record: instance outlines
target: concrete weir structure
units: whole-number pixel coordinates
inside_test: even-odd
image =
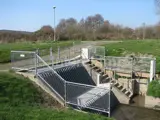
[[[56,75],[51,69],[48,69],[45,67],[39,69],[38,75],[40,80],[43,80],[53,88],[56,92],[56,94],[59,94],[59,99],[64,100],[65,100],[66,104],[73,106],[78,109],[86,110],[86,109],[90,111],[105,113],[105,110],[109,110],[112,111],[119,103],[116,97],[112,91],[110,91],[110,87],[108,82],[108,85],[101,86],[99,83],[100,78],[97,76],[101,76],[95,70],[93,75],[92,73],[86,67],[88,62],[80,62],[73,63],[76,61],[71,61],[73,62],[67,63],[69,64],[64,66],[59,64],[60,65],[54,65],[54,70],[56,71]],[[63,78],[61,80],[57,75],[57,74]]]
[[[123,66],[117,67],[118,63],[116,66],[110,66],[109,61],[106,66],[107,60],[104,53],[104,49],[100,48],[95,49],[88,47],[90,48],[82,48],[80,52],[77,54],[77,51],[74,49],[72,54],[70,51],[68,56],[62,56],[68,53],[58,54],[58,58],[51,56],[54,54],[52,53],[49,58],[48,56],[39,56],[38,52],[16,51],[12,51],[12,69],[17,70],[23,75],[24,69],[28,73],[34,75],[36,80],[35,81],[39,86],[50,94],[58,101],[65,106],[70,106],[81,110],[90,111],[107,114],[109,116],[114,109],[119,103],[124,104],[129,104],[135,92],[135,81],[133,78],[133,71],[128,71],[131,73],[122,73],[119,69],[119,68],[123,69]],[[151,80],[154,78],[154,66],[151,70],[152,75],[150,76]],[[125,67],[125,72],[130,66],[131,60],[127,61],[127,67]],[[116,78],[115,75],[120,76],[126,75],[124,76],[128,78]],[[109,59],[108,59],[112,64],[117,62]],[[124,59],[123,57],[120,63],[123,63]],[[116,58],[117,61],[120,58]],[[56,62],[53,60],[59,60]],[[111,67],[113,69],[107,69]],[[76,55],[73,55],[74,52]],[[140,91],[136,91],[137,93]]]

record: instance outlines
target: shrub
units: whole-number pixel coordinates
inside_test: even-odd
[[[160,81],[156,80],[155,80],[151,82],[148,87],[147,95],[160,98]]]

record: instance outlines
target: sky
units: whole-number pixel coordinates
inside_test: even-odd
[[[53,26],[54,24],[54,17],[53,6],[56,6],[56,25],[63,18],[68,19],[66,18],[73,17],[79,20],[82,18],[85,18],[90,15],[101,14],[104,18],[105,19],[110,21],[111,23],[118,24],[125,26],[128,26],[134,28],[142,25],[143,21],[144,22],[149,25],[153,25],[157,23],[160,19],[159,16],[157,16],[155,11],[154,0],[0,0],[0,29],[18,30],[27,31],[35,31],[39,29],[44,25],[49,25]]]

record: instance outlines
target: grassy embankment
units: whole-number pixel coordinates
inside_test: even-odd
[[[110,120],[109,118],[102,116],[94,114],[87,114],[79,112],[69,109],[61,108],[59,107],[60,105],[45,93],[39,88],[31,82],[28,78],[24,78],[23,76],[17,75],[14,73],[0,72],[0,120]]]

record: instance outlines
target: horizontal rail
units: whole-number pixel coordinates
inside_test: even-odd
[[[31,53],[35,54],[37,52],[31,51],[16,51],[12,50],[11,53],[13,52],[18,53]]]
[[[106,59],[107,57],[110,58],[123,58],[121,59],[127,58],[125,59],[129,58],[133,58],[131,57],[125,57],[113,56],[105,56]],[[156,58],[146,57],[134,57],[137,58],[148,59],[152,59],[156,60]]]
[[[98,108],[88,107],[79,105],[74,103],[69,102],[65,102],[68,104],[77,106],[82,107],[93,110],[101,112],[108,113],[109,114],[110,113],[109,110],[103,109],[103,111],[100,107],[100,109]]]
[[[103,87],[102,87],[90,85],[78,83],[66,81],[66,84],[70,84],[74,85],[81,86],[89,87],[102,89],[107,90],[111,90]]]
[[[66,82],[57,72],[44,61],[41,57],[36,54],[36,55],[38,58],[39,59],[49,68],[59,77],[62,81]]]

